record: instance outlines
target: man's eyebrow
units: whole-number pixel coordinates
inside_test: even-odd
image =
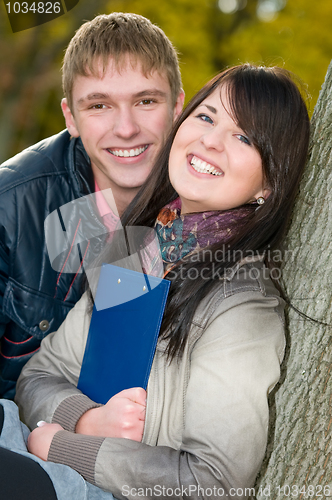
[[[77,102],[77,104],[81,104],[85,102],[86,101],[90,101],[102,99],[107,99],[111,96],[109,94],[101,93],[92,93],[80,98]]]
[[[167,97],[167,93],[157,89],[148,89],[144,90],[135,94],[134,95],[135,98],[140,98],[148,96],[155,96],[165,98]]]
[[[147,89],[132,95],[135,99],[140,98],[148,97],[149,96],[153,97],[154,96],[158,97],[167,98],[167,93],[157,89]],[[111,94],[105,93],[92,93],[80,98],[77,102],[77,104],[82,104],[87,101],[93,101],[97,100],[110,99],[112,98]]]

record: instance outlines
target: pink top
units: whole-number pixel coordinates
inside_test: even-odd
[[[162,277],[164,273],[163,268],[163,262],[161,257],[158,239],[156,233],[154,238],[150,238],[151,241],[140,251],[143,267],[143,272],[152,275]],[[112,210],[105,198],[96,181],[95,182],[95,199],[98,211],[103,221],[103,223],[109,232],[107,240],[110,242],[113,236],[114,231],[121,228],[120,219]],[[151,228],[151,232],[154,233],[154,229]],[[136,270],[141,272],[141,268]]]
[[[114,214],[114,213],[108,204],[95,179],[95,199],[98,211],[103,221],[103,223],[111,234],[116,229],[120,219],[119,219],[118,215]]]

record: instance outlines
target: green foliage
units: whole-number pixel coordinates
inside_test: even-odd
[[[306,82],[313,97],[311,108],[313,108],[332,53],[332,39],[330,35],[330,23],[332,12],[332,3],[328,0],[317,2],[310,0],[289,0],[285,7],[272,22],[261,22],[256,15],[257,0],[242,1],[242,8],[233,14],[222,14],[216,0],[130,0],[80,0],[79,4],[66,15],[41,26],[13,34],[6,16],[4,5],[0,19],[0,98],[1,102],[0,125],[0,162],[33,143],[64,128],[64,122],[59,105],[62,96],[60,68],[64,49],[75,31],[85,19],[92,19],[96,14],[114,11],[133,12],[144,15],[160,26],[179,50],[184,89],[188,100],[207,80],[227,66],[247,61],[259,63],[283,65],[297,74]]]
[[[10,28],[9,21],[3,15],[0,19],[0,69],[3,76],[0,80],[1,110],[0,119],[0,162],[19,151],[45,137],[53,134],[64,128],[64,122],[60,107],[60,101],[62,96],[60,68],[64,49],[74,32],[80,25],[83,19],[95,15],[95,11],[98,1],[91,8],[91,3],[83,1],[81,8],[72,15],[68,14],[44,25],[13,34]]]
[[[274,64],[283,66],[298,75],[308,87],[309,94],[313,97],[310,103],[310,110],[312,111],[317,100],[319,92],[331,59],[332,51],[332,40],[330,35],[332,14],[332,3],[327,0],[316,2],[309,0],[288,0],[286,7],[280,12],[276,19],[270,22],[259,21],[256,16],[247,23],[240,24],[228,39],[226,44],[220,43],[220,51],[223,57],[231,65],[247,61],[269,65]]]
[[[188,99],[210,79],[215,70],[213,63],[213,53],[214,41],[209,28],[209,13],[213,8],[214,3],[209,0],[159,0],[157,5],[155,0],[147,0],[143,2],[139,0],[116,0],[107,3],[109,10],[132,12],[145,16],[162,28],[178,50],[180,57],[183,85]]]

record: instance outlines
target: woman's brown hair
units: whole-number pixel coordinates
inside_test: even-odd
[[[288,224],[307,156],[310,124],[307,110],[303,97],[288,71],[277,67],[263,67],[244,64],[226,70],[215,77],[194,96],[176,122],[171,133],[157,158],[155,165],[147,181],[123,215],[121,219],[124,226],[153,226],[161,208],[177,197],[168,177],[168,160],[173,141],[178,129],[185,119],[213,92],[226,88],[229,107],[233,119],[244,132],[261,156],[264,178],[271,193],[263,205],[249,214],[239,233],[234,235],[227,243],[228,250],[223,260],[212,258],[223,250],[223,241],[209,247],[211,257],[207,263],[201,250],[201,256],[189,257],[177,263],[167,277],[172,283],[161,329],[160,335],[168,340],[168,356],[172,358],[177,355],[181,356],[188,337],[193,317],[200,302],[212,289],[220,284],[218,277],[237,262],[239,255],[245,256],[253,253],[264,255],[268,266],[270,253],[280,245]],[[185,278],[194,266],[197,270],[195,280]]]

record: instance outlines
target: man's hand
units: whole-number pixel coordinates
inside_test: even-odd
[[[35,429],[29,434],[28,441],[28,450],[33,454],[45,461],[47,461],[47,458],[52,440],[55,434],[59,431],[64,429],[58,424],[43,423],[43,425]]]
[[[122,391],[111,398],[104,406],[87,411],[79,420],[76,426],[75,432],[82,434],[106,437],[118,437],[125,438],[141,442],[143,434],[145,417],[146,401],[146,391],[142,388],[133,388]]]

